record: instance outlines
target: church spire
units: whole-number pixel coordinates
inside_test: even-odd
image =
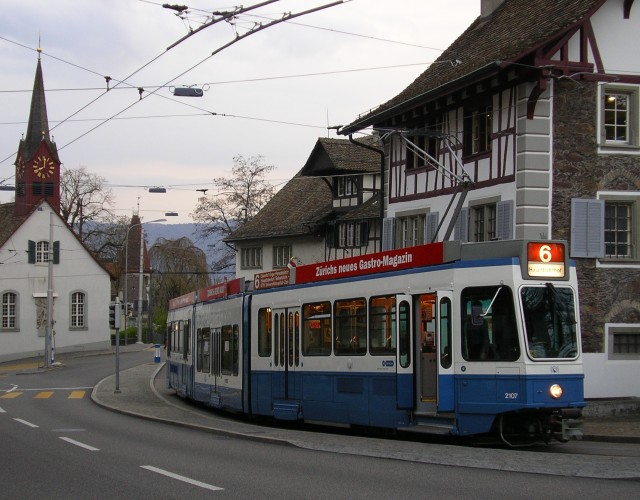
[[[38,57],[28,122],[26,134],[19,144],[16,162],[16,192],[15,215],[25,215],[43,199],[47,200],[55,211],[59,211],[60,203],[60,161],[56,145],[51,139],[48,121],[42,68],[40,55],[42,51],[38,47]]]
[[[24,142],[24,147],[23,158],[31,158],[38,148],[43,140],[47,142],[53,153],[57,156],[57,151],[55,147],[51,142],[50,137],[42,70],[40,55],[41,50],[39,47],[37,65],[33,88],[29,118],[28,125]]]

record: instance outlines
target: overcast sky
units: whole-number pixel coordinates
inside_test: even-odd
[[[139,207],[143,221],[161,218],[164,211],[176,211],[181,215],[167,222],[189,222],[200,194],[196,189],[209,189],[208,196],[217,193],[212,178],[230,175],[233,157],[263,155],[265,163],[276,167],[269,180],[281,186],[304,165],[318,137],[337,137],[327,126],[346,125],[370,109],[390,99],[412,82],[479,14],[481,0],[354,0],[259,31],[212,56],[218,50],[257,24],[330,3],[324,0],[281,0],[237,17],[232,23],[220,22],[194,34],[173,48],[166,49],[206,21],[208,13],[233,9],[230,3],[217,0],[194,0],[185,19],[162,7],[163,1],[129,0],[3,0],[0,29],[0,182],[13,185],[17,145],[26,129],[39,44],[42,48],[42,63],[50,128],[65,169],[84,167],[105,178],[115,194],[117,214],[130,215]],[[202,98],[174,97],[173,89],[190,85],[205,89]],[[12,201],[13,193],[0,190],[0,202]],[[167,187],[167,194],[148,193],[148,187]],[[110,91],[106,92],[105,76],[111,76]],[[242,3],[245,8],[260,2]]]

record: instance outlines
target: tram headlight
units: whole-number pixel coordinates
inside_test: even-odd
[[[557,384],[553,384],[549,389],[549,395],[554,399],[559,399],[562,395],[563,391],[561,386]]]

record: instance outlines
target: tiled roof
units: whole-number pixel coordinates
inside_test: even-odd
[[[258,214],[224,240],[230,242],[252,239],[309,235],[312,234],[316,224],[332,213],[332,191],[323,179],[310,177],[302,177],[298,174],[292,179],[278,192],[274,196]]]
[[[314,176],[337,175],[348,173],[380,173],[381,158],[379,153],[353,143],[347,139],[319,138],[314,148],[301,172],[302,176]],[[370,137],[353,139],[367,146],[381,150],[380,146]]]
[[[332,190],[325,177],[350,173],[380,173],[381,157],[379,153],[352,143],[347,139],[319,138],[305,165],[267,204],[257,215],[226,238],[227,243],[245,240],[280,237],[314,235],[321,224],[329,219],[351,217],[351,212],[334,213]],[[360,218],[379,217],[379,204],[373,200],[352,212],[358,213]],[[366,138],[357,140],[375,149],[380,149],[374,139]]]
[[[428,100],[429,96],[444,91],[457,83],[485,70],[496,70],[500,63],[520,60],[545,44],[563,34],[587,18],[607,0],[505,0],[491,15],[477,18],[467,29],[435,62],[401,93],[369,113],[361,117],[342,129],[339,133],[348,134],[376,123],[407,110],[417,103]]]
[[[29,216],[29,214],[18,216],[15,215],[15,203],[7,203],[3,204],[0,204],[0,247],[4,245],[7,241]]]

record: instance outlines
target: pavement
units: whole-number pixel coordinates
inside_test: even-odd
[[[567,476],[618,479],[640,479],[640,459],[636,456],[592,455],[561,451],[567,444],[549,445],[555,453],[545,453],[544,458],[530,449],[525,450],[501,447],[463,446],[454,440],[389,439],[375,435],[355,435],[327,428],[315,429],[299,425],[252,421],[188,403],[176,396],[174,391],[166,387],[166,371],[164,362],[155,362],[153,347],[136,345],[128,349],[148,349],[150,362],[119,372],[119,386],[117,392],[115,374],[105,378],[94,387],[91,397],[93,402],[107,409],[137,417],[212,433],[257,441],[322,451],[444,465]],[[585,419],[585,441],[598,441],[640,444],[640,413],[625,413],[622,417],[618,415]],[[0,364],[0,373],[34,370],[33,363],[12,362]],[[545,446],[536,451],[546,451]]]

